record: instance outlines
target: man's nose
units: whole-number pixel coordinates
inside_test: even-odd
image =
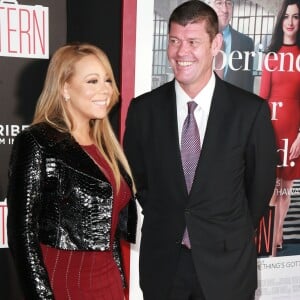
[[[177,53],[180,55],[182,55],[186,54],[189,50],[189,46],[187,42],[185,41],[181,41],[183,42],[179,45]]]

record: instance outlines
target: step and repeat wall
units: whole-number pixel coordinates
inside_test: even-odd
[[[163,84],[173,78],[166,56],[167,34],[167,22],[171,11],[183,0],[131,0],[115,1],[114,6],[105,2],[91,1],[88,5],[82,1],[69,0],[24,0],[20,1],[0,0],[0,158],[0,299],[11,300],[21,300],[22,297],[7,244],[6,227],[7,208],[6,203],[7,169],[11,148],[16,135],[30,124],[37,99],[41,90],[49,58],[56,49],[68,41],[81,41],[92,42],[106,51],[111,61],[122,95],[122,105],[121,126],[116,122],[115,129],[121,127],[121,136],[123,131],[127,108],[131,98]],[[272,243],[274,228],[274,208],[271,207],[261,222],[257,237],[259,287],[255,298],[261,300],[295,300],[300,298],[300,178],[294,180],[289,188],[280,185],[280,179],[274,193],[282,197],[289,196],[290,203],[283,227],[284,244],[282,249],[272,252]],[[230,24],[233,29],[250,38],[254,49],[242,50],[249,53],[247,63],[241,62],[241,68],[251,74],[250,86],[244,87],[255,93],[260,94],[265,57],[264,53],[268,46],[272,37],[277,15],[283,0],[270,1],[264,0],[235,0]],[[139,288],[138,267],[140,231],[143,216],[139,215],[138,242],[130,249],[130,300],[142,300],[142,294]],[[286,163],[288,144],[293,142],[287,136],[278,150],[284,159],[281,167],[300,167],[292,162]],[[292,69],[282,69],[283,77],[285,72],[293,73],[299,77],[300,67],[300,56],[289,55],[293,63]],[[239,53],[242,49],[231,49],[229,56],[224,58],[224,65],[246,53]],[[284,102],[280,99],[275,99],[274,104],[273,119],[279,118]],[[131,64],[135,69],[130,69],[126,63],[122,64],[122,59],[126,62],[133,57],[136,61]],[[230,74],[233,65],[228,64],[226,73]],[[136,15],[136,24],[132,21]],[[122,19],[126,26],[122,28]],[[232,79],[234,84],[240,84]]]
[[[5,197],[6,193],[8,163],[12,144],[16,135],[30,124],[33,114],[36,101],[41,90],[49,58],[55,50],[66,42],[66,34],[67,24],[65,0],[53,0],[49,1],[33,0],[10,1],[0,0],[0,126],[0,299],[7,300],[15,300],[22,299],[18,283],[15,274],[7,243],[6,230],[6,222],[7,210]]]
[[[6,224],[7,213],[6,194],[9,157],[15,137],[21,131],[28,127],[32,120],[36,102],[41,91],[50,57],[56,49],[67,43],[78,42],[86,42],[94,44],[106,52],[111,62],[117,83],[120,87],[121,67],[121,41],[122,7],[124,8],[122,0],[106,1],[91,0],[87,3],[79,0],[22,0],[18,1],[10,0],[0,0],[0,97],[1,101],[0,118],[0,299],[11,300],[23,299],[14,268],[13,262],[8,248]],[[119,105],[112,110],[111,121],[116,134],[120,135]],[[130,247],[125,243],[124,248],[124,258],[127,275],[129,272],[129,265]],[[129,30],[135,30],[135,26]]]

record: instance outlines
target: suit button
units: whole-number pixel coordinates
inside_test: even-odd
[[[185,214],[188,215],[191,213],[190,209],[185,209]]]

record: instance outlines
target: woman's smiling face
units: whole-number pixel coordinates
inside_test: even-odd
[[[92,119],[103,119],[107,114],[107,108],[111,99],[113,92],[111,81],[101,61],[95,55],[88,55],[77,62],[74,67],[74,73],[70,80],[64,84],[64,89],[63,93],[64,97],[67,101],[66,106],[69,113],[71,114],[74,124],[80,124],[88,122]]]

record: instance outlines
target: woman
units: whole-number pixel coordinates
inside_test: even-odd
[[[122,277],[123,273],[120,249],[120,237],[124,238],[131,242],[135,241],[136,211],[134,199],[134,187],[129,167],[126,159],[108,121],[108,113],[116,103],[119,95],[110,64],[106,55],[97,47],[87,44],[65,45],[57,50],[50,62],[43,90],[38,101],[32,125],[16,137],[12,151],[9,171],[8,202],[8,234],[9,244],[23,290],[25,299],[88,300],[99,299],[119,300],[124,298]]]
[[[276,134],[278,150],[280,157],[280,162],[277,169],[277,184],[270,205],[275,206],[274,237],[274,241],[272,255],[276,256],[276,250],[282,249],[283,239],[283,225],[290,203],[290,199],[294,179],[300,178],[300,104],[300,76],[296,61],[300,56],[300,33],[299,29],[300,7],[300,0],[284,0],[279,12],[269,48],[267,57],[268,61],[265,61],[261,79],[260,96],[267,100],[270,106],[273,126]]]

